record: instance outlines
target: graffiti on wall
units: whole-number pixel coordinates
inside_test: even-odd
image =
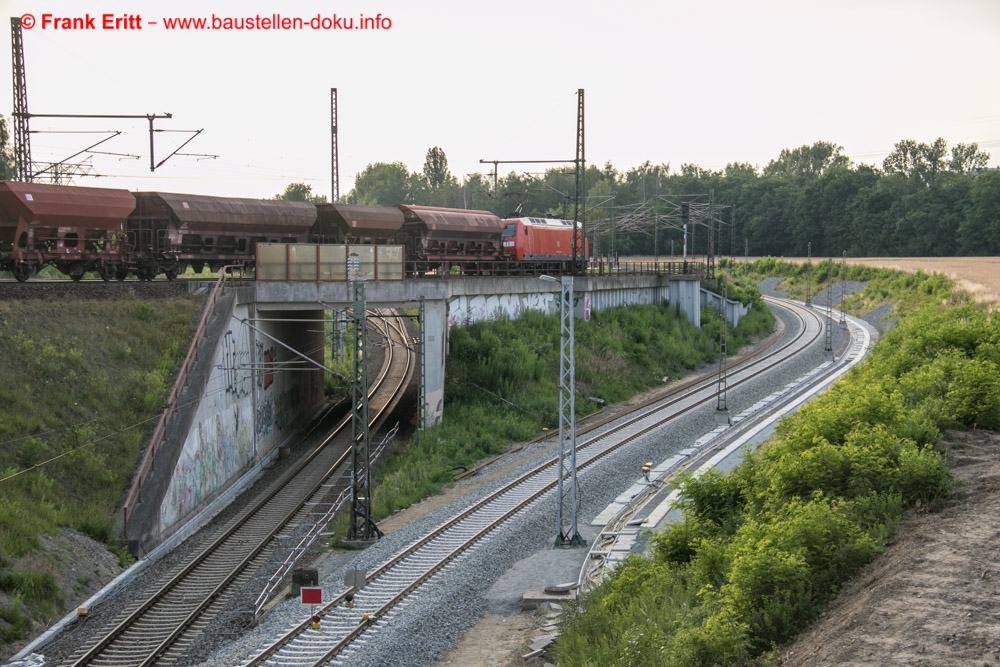
[[[227,331],[223,339],[222,364],[226,392],[237,397],[244,397],[249,395],[251,391],[252,373],[249,362],[250,358],[250,347],[245,331],[241,329],[242,334],[238,336],[231,330]]]
[[[241,418],[240,409],[237,405],[227,412],[218,412],[199,423],[182,451],[175,468],[171,483],[161,508],[161,520],[166,527],[199,508],[203,502],[212,498],[253,461],[253,437],[249,421]]]
[[[291,425],[296,409],[298,403],[296,399],[298,393],[296,384],[291,389],[291,390],[279,396],[275,403],[274,418],[274,423],[276,431],[282,431],[286,429]]]
[[[255,429],[258,437],[268,435],[273,432],[274,426],[274,406],[273,401],[270,397],[259,400],[257,404],[255,418]]]
[[[292,424],[300,402],[300,387],[296,384],[288,391],[275,397],[265,397],[258,401],[255,416],[255,428],[258,437],[265,437],[288,429]]]
[[[459,296],[450,300],[448,306],[448,326],[469,324],[480,321],[497,319],[505,316],[516,320],[525,310],[539,310],[545,312],[558,312],[558,294],[547,293],[517,295],[511,294],[483,296]]]

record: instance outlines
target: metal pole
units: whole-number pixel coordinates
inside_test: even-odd
[[[579,237],[574,228],[572,247],[572,265],[571,274],[585,273],[586,261],[586,250],[585,245],[586,235],[585,212],[580,204],[581,198],[585,196],[585,170],[584,89],[580,88],[578,92],[578,112],[576,138],[575,179],[575,200],[574,223],[580,225]]]
[[[617,192],[614,187],[611,192],[612,204],[611,224],[610,235],[610,259],[611,265],[617,267],[617,263],[615,245],[615,208],[616,202],[615,200]]]
[[[846,325],[846,316],[844,304],[844,301],[846,297],[846,282],[847,268],[846,264],[847,254],[846,249],[843,253],[843,258],[841,270],[841,288],[840,311],[840,325]]]
[[[811,242],[807,242],[807,263],[806,267],[807,279],[806,293],[805,306],[811,306]]]
[[[833,352],[832,341],[832,315],[833,269],[832,255],[828,261],[828,277],[829,281],[827,289],[826,329],[825,336],[825,346],[824,351]]]
[[[332,169],[331,178],[331,203],[339,203],[339,157],[338,134],[338,93],[337,88],[331,88],[331,165]]]
[[[723,287],[720,314],[720,339],[719,343],[720,355],[718,379],[717,402],[715,421],[716,425],[731,425],[728,406],[728,382],[727,378],[728,340],[727,306],[728,294],[728,280],[723,276]]]
[[[12,115],[14,128],[14,158],[15,178],[22,182],[31,182],[33,169],[31,163],[30,136],[26,84],[26,73],[24,55],[22,26],[20,17],[11,17],[12,54],[13,76],[14,111]]]
[[[418,419],[417,430],[418,436],[427,426],[427,411],[426,386],[427,382],[426,359],[426,320],[425,297],[421,294],[419,308],[419,327],[420,331],[419,342],[419,367],[418,390]]]
[[[355,347],[352,389],[352,464],[351,514],[348,540],[369,540],[372,536],[370,512],[371,508],[370,465],[370,440],[368,414],[368,387],[366,363],[366,303],[364,281],[354,280],[354,291],[353,315]]]
[[[578,495],[576,467],[575,388],[574,325],[573,319],[574,276],[561,276],[561,285],[560,388],[559,410],[560,414],[557,483],[558,504],[557,513],[559,532],[555,542],[556,546],[581,546],[587,544],[578,533],[577,513]],[[563,517],[565,464],[564,458],[568,450],[570,458],[570,527],[564,530]]]
[[[686,264],[688,253],[688,225],[690,208],[688,202],[683,202],[681,205],[681,213],[683,228],[682,258]]]
[[[658,208],[659,186],[659,174],[657,170],[656,177],[656,183],[654,191],[654,254],[654,262],[658,264]]]

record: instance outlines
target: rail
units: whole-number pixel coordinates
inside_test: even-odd
[[[255,620],[260,618],[264,608],[276,593],[280,589],[286,585],[288,575],[316,540],[320,536],[325,532],[327,527],[344,503],[349,500],[349,489],[344,489],[333,503],[321,503],[328,505],[328,509],[321,514],[317,513],[318,517],[296,544],[289,548],[289,554],[276,568],[256,600],[253,607],[253,615]],[[398,422],[378,445],[371,461],[373,465],[396,436],[399,429]]]
[[[239,270],[242,279],[243,265],[224,266],[215,284],[210,292],[202,313],[202,317],[194,334],[186,356],[178,371],[175,381],[156,426],[141,460],[122,508],[123,516],[123,537],[129,540],[128,527],[129,511],[140,501],[142,486],[152,467],[159,445],[165,438],[166,429],[170,419],[178,411],[178,399],[187,382],[189,372],[197,357],[201,341],[206,335],[208,323],[214,314],[219,298],[224,294],[227,275]]]

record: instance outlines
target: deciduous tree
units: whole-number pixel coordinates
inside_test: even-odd
[[[827,170],[834,167],[848,167],[851,163],[850,159],[842,153],[844,147],[828,142],[820,141],[809,145],[804,145],[795,149],[783,149],[777,159],[770,162],[764,169],[764,175],[772,176],[816,178],[820,176]]]
[[[435,146],[427,150],[426,158],[423,169],[423,175],[428,185],[432,188],[438,188],[454,180],[449,171],[447,158],[444,151],[439,146]]]
[[[976,142],[969,144],[960,143],[953,147],[951,153],[952,156],[948,168],[951,172],[966,173],[982,170],[986,168],[989,162],[990,154],[980,151]]]
[[[357,176],[354,187],[345,198],[345,202],[350,204],[372,206],[394,206],[407,203],[414,203],[411,199],[409,174],[405,165],[401,161],[391,163],[378,163],[370,164]]]
[[[10,137],[6,119],[0,114],[0,180],[9,180],[15,177],[15,162],[12,147],[8,145]]]
[[[296,201],[306,201],[316,203],[326,203],[327,199],[324,195],[313,195],[310,185],[300,182],[296,182],[288,185],[283,193],[277,195],[273,198],[277,200]]]

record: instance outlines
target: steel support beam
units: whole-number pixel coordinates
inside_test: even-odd
[[[370,540],[373,536],[371,510],[370,439],[368,413],[368,398],[365,285],[363,281],[354,281],[353,321],[354,327],[354,372],[352,386],[352,439],[351,510],[350,525],[348,535],[348,540]]]
[[[13,81],[14,111],[13,109],[15,178],[22,182],[32,182],[32,175],[29,124],[29,115],[27,105],[26,76],[21,21],[20,17],[11,17]]]
[[[338,142],[338,129],[337,88],[331,88],[331,165],[332,169],[331,192],[331,203],[339,203],[339,165]]]
[[[577,509],[579,502],[577,482],[575,418],[575,371],[573,306],[574,292],[574,276],[561,276],[560,306],[561,318],[560,352],[559,441],[557,480],[557,518],[559,530],[555,543],[558,546],[581,546],[587,544],[578,533]],[[569,458],[569,494],[568,499],[564,490],[564,479],[566,475],[566,460],[567,453]],[[564,525],[564,507],[569,504],[570,523],[568,527]]]
[[[581,199],[585,197],[585,147],[584,102],[584,89],[580,88],[578,92],[578,112],[576,136],[575,187],[574,221],[580,225],[580,235],[574,233],[572,247],[572,263],[571,272],[575,275],[584,275],[586,268],[586,247],[585,243],[586,235],[585,212],[581,205]]]
[[[426,339],[427,335],[425,302],[425,298],[422,294],[420,298],[418,321],[419,326],[418,361],[419,366],[418,387],[418,417],[417,430],[418,438],[420,433],[428,427],[427,420],[427,399],[426,392],[427,378],[426,355]]]

